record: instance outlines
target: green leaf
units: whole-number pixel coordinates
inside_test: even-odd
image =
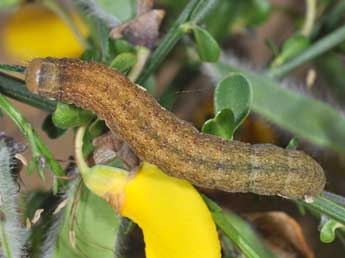
[[[87,188],[83,186],[80,192],[79,202],[76,203],[75,211],[72,213],[74,196],[79,193],[76,191],[74,195],[70,196],[68,205],[64,212],[64,217],[62,225],[54,246],[53,254],[52,258],[63,258],[67,257],[72,258],[77,258],[85,256],[90,257],[112,258],[114,254],[114,246],[119,225],[119,218],[114,211],[106,202],[90,192]],[[76,249],[72,248],[70,236],[73,231],[75,235]]]
[[[272,67],[276,67],[281,65],[287,61],[291,60],[293,58],[299,54],[304,50],[310,46],[310,42],[308,38],[301,34],[298,34],[291,36],[288,40],[283,43],[282,49],[280,53],[275,59],[272,64]]]
[[[66,129],[61,129],[63,128],[56,127],[52,120],[52,116],[50,113],[45,119],[43,122],[42,126],[42,130],[47,134],[49,138],[54,139],[58,138],[63,135],[66,131]]]
[[[297,201],[302,204],[309,209],[322,215],[322,214],[326,215],[331,219],[337,220],[339,222],[343,224],[345,224],[345,203],[344,205],[345,198],[344,197],[329,193],[325,192],[323,192],[323,193],[315,198],[313,202],[309,203],[301,202],[303,201]],[[337,197],[336,201],[335,201],[333,196]],[[341,200],[342,202],[338,201]]]
[[[296,150],[299,144],[299,142],[297,138],[292,138],[286,147],[286,149]]]
[[[331,92],[332,96],[339,102],[337,103],[342,103],[345,99],[345,72],[344,74],[345,65],[342,59],[342,55],[337,55],[333,53],[330,53],[319,58],[315,60],[317,68],[317,74],[326,80],[327,84],[327,89]]]
[[[137,57],[135,54],[128,52],[124,53],[122,53],[116,56],[112,62],[111,61],[110,67],[115,69],[122,73],[124,73],[131,69],[136,63],[137,61]]]
[[[202,130],[203,132],[221,137],[228,140],[232,140],[235,127],[236,127],[235,120],[233,112],[229,109],[223,109],[216,114],[215,118],[209,120],[204,123]]]
[[[285,64],[274,69],[270,69],[269,76],[278,78],[283,76],[299,66],[305,63],[310,61],[315,58],[320,56],[338,45],[345,41],[345,26],[343,26],[338,29],[330,33],[319,40],[306,49],[297,56]]]
[[[127,40],[121,39],[117,39],[112,41],[111,42],[111,46],[116,54],[119,54],[127,52],[135,53],[135,47],[128,42]]]
[[[218,83],[214,95],[215,109],[217,113],[223,109],[230,109],[234,116],[234,131],[240,125],[249,114],[253,98],[252,88],[250,82],[243,76],[241,74],[233,73]]]
[[[345,225],[335,220],[331,219],[330,219],[322,226],[320,234],[320,240],[324,243],[330,243],[334,241],[336,236],[336,230],[341,228],[341,229],[345,230]]]
[[[314,215],[319,218],[321,218],[321,222],[322,222],[323,218],[327,218],[326,223],[321,223],[323,224],[321,229],[320,238],[322,242],[328,243],[333,241],[335,237],[336,233],[336,229],[341,228],[344,232],[345,218],[345,199],[343,196],[337,195],[333,193],[323,191],[319,196],[318,196],[310,203],[305,202],[301,200],[297,200],[297,204],[304,207],[310,211]]]
[[[88,129],[88,131],[91,137],[94,138],[100,135],[106,131],[107,129],[107,127],[104,121],[104,120],[97,119],[93,122],[92,122]]]
[[[26,67],[25,66],[13,65],[4,64],[0,64],[0,70],[10,71],[12,72],[16,72],[24,74],[25,72]]]
[[[289,131],[297,137],[305,139],[318,145],[328,147],[341,152],[345,152],[345,119],[343,115],[329,105],[313,98],[308,96],[302,95],[295,91],[281,87],[279,83],[263,73],[257,73],[236,67],[223,61],[207,65],[209,74],[219,81],[231,72],[240,72],[252,83],[253,95],[252,110],[271,122]]]
[[[208,31],[198,26],[193,26],[192,28],[195,40],[198,53],[201,60],[208,62],[216,62],[219,58],[220,54],[220,50],[219,46],[217,42]]]
[[[82,54],[80,58],[81,60],[90,61],[100,61],[101,59],[101,55],[99,51],[95,48],[91,47],[93,48],[89,48],[85,50]]]
[[[235,26],[241,29],[245,27],[253,27],[261,24],[267,20],[271,12],[271,5],[269,1],[267,0],[249,0],[245,1],[236,1],[236,2],[233,8],[237,9],[236,10],[235,16],[234,25]]]
[[[60,128],[67,128],[78,127],[82,125],[86,125],[96,116],[90,111],[84,110],[80,108],[78,108],[74,106],[62,103],[58,103],[55,111],[52,116],[52,120],[55,125]]]
[[[231,212],[224,212],[216,203],[209,199],[205,196],[203,196],[204,200],[208,206],[211,211],[214,220],[217,225],[229,239],[231,239],[233,242],[239,249],[247,258],[271,258],[275,257],[264,245],[249,225],[245,221],[235,214]]]
[[[4,95],[30,105],[48,112],[53,112],[56,106],[56,102],[40,96],[36,94],[30,92],[25,86],[23,81],[5,74],[0,73],[0,93]]]

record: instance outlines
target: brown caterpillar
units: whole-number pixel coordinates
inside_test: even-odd
[[[27,67],[26,76],[26,82],[29,89],[43,96],[74,104],[85,109],[93,110],[100,118],[104,119],[109,128],[126,141],[141,159],[157,165],[168,174],[176,177],[183,178],[198,186],[230,192],[251,192],[264,195],[278,195],[288,198],[302,198],[315,196],[323,190],[325,183],[325,177],[322,169],[317,162],[307,155],[299,151],[283,149],[273,145],[265,144],[252,145],[236,141],[227,141],[217,137],[201,133],[190,124],[179,119],[173,114],[161,107],[153,97],[118,72],[103,65],[93,62],[85,62],[73,59],[59,59],[48,58],[32,60]]]

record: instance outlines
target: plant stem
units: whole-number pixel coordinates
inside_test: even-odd
[[[323,54],[344,41],[345,39],[345,26],[343,26],[321,39],[316,42],[308,48],[295,58],[281,66],[270,70],[268,73],[271,77],[275,77],[280,78],[299,66]]]
[[[75,156],[76,162],[81,174],[82,174],[83,177],[87,172],[89,169],[89,168],[84,158],[82,146],[83,146],[83,139],[86,131],[86,127],[84,126],[78,128],[75,138]]]
[[[25,66],[13,65],[4,64],[0,64],[0,69],[7,71],[22,73],[23,74],[25,72],[26,68]]]
[[[153,53],[151,57],[148,61],[146,67],[138,78],[137,83],[141,85],[145,82],[148,78],[160,65],[165,58],[170,52],[179,40],[185,35],[185,31],[181,29],[181,25],[189,21],[191,22],[194,21],[190,19],[196,8],[200,9],[198,10],[202,15],[206,15],[206,12],[200,7],[209,8],[208,4],[201,5],[202,2],[205,2],[209,0],[191,0],[182,12],[179,17],[171,27],[169,31],[164,37],[157,48]],[[199,20],[202,18],[195,14],[192,18]]]
[[[316,0],[306,0],[306,13],[305,22],[302,30],[302,34],[307,37],[311,34],[315,20],[316,14]]]
[[[143,69],[147,61],[150,54],[150,50],[147,48],[142,46],[138,46],[140,47],[137,47],[137,61],[136,63],[131,70],[128,76],[129,79],[134,82],[136,81]]]
[[[42,157],[43,156],[46,160],[52,172],[57,176],[62,176],[65,174],[59,163],[54,159],[52,154],[49,150],[44,143],[35,132],[30,124],[21,114],[4,96],[0,94],[0,107],[12,120],[16,124],[23,134],[27,139],[31,146],[34,158]]]
[[[2,73],[0,73],[0,93],[4,95],[20,101],[45,111],[49,112],[53,112],[56,107],[56,102],[43,98],[36,94],[31,93],[26,89],[25,85],[22,81],[18,79]]]

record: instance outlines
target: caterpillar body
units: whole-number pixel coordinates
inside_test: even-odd
[[[108,68],[102,64],[72,59],[37,58],[30,62],[26,71],[26,84],[30,90],[43,96],[67,103],[72,103],[82,108],[94,111],[100,118],[104,119],[109,128],[129,144],[133,150],[141,159],[156,165],[168,174],[176,177],[183,178],[198,186],[230,192],[250,192],[265,195],[279,195],[291,199],[312,197],[320,193],[323,189],[326,181],[323,170],[317,162],[307,155],[300,151],[283,149],[270,144],[261,144],[253,145],[236,141],[227,141],[217,137],[201,133],[190,124],[177,118],[175,115],[161,107],[153,97],[115,70]]]

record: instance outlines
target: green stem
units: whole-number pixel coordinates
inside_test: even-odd
[[[268,75],[279,78],[285,75],[294,69],[303,64],[323,54],[344,41],[345,39],[345,25],[321,39],[316,42],[311,46],[305,50],[299,55],[295,58],[279,67],[272,69],[268,72]]]
[[[131,70],[128,76],[128,77],[131,81],[135,82],[144,68],[148,58],[150,54],[150,50],[147,48],[142,46],[138,46],[140,47],[137,47],[137,61],[136,63]]]
[[[306,0],[306,16],[304,25],[302,30],[302,34],[307,37],[311,34],[315,20],[316,14],[316,0]]]
[[[13,72],[23,73],[22,74],[25,72],[26,68],[25,66],[13,65],[4,64],[0,64],[0,70],[3,70]]]
[[[59,163],[54,159],[52,154],[49,150],[44,143],[35,132],[30,124],[21,114],[4,96],[0,94],[0,107],[12,120],[16,124],[23,134],[26,137],[32,148],[33,153],[33,157],[37,158],[38,157],[42,156],[46,158],[47,163],[52,171],[56,176],[63,176],[64,172]]]
[[[313,210],[319,214],[325,214],[329,217],[338,221],[344,224],[345,224],[345,208],[344,206],[337,203],[332,200],[323,193],[318,196],[315,199],[312,203],[304,203],[306,202],[300,200],[298,201],[297,202],[304,206],[305,206],[310,209]]]
[[[84,176],[89,170],[89,168],[84,158],[82,147],[83,147],[83,139],[86,131],[86,127],[84,126],[78,128],[75,138],[75,154],[76,162],[82,176]]]
[[[146,67],[143,71],[139,77],[137,81],[138,84],[143,85],[148,78],[160,65],[165,58],[170,52],[179,40],[185,35],[185,31],[181,29],[181,25],[189,21],[193,22],[194,20],[190,19],[195,10],[196,9],[202,13],[202,15],[206,15],[206,12],[200,7],[208,8],[208,5],[200,5],[207,0],[191,0],[180,15],[179,17],[171,27],[169,31],[164,37],[157,48],[153,53],[151,57],[148,61]],[[192,18],[198,19],[197,21],[201,19],[201,17],[193,14]]]
[[[53,112],[56,107],[56,102],[49,100],[38,95],[34,94],[27,90],[23,81],[0,72],[0,93],[4,95],[35,107],[48,112]]]

